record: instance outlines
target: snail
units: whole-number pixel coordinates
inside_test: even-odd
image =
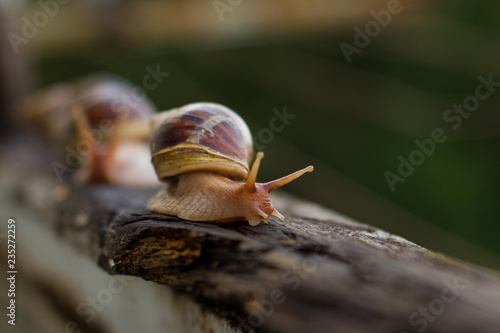
[[[252,156],[252,139],[249,129],[241,117],[225,106],[213,103],[194,103],[186,106],[157,114],[151,121],[151,146],[152,162],[159,179],[168,184],[149,201],[148,208],[151,212],[177,216],[184,219],[195,221],[231,222],[246,220],[252,226],[258,225],[262,219],[266,223],[272,214],[283,220],[284,216],[276,210],[270,200],[269,193],[301,176],[305,173],[313,171],[313,167],[309,166],[284,177],[265,183],[255,183],[260,164],[264,156],[263,152],[258,152],[250,170],[248,166]]]
[[[25,99],[21,105],[24,117],[38,129],[54,146],[59,147],[59,156],[64,157],[67,165],[61,165],[54,170],[57,174],[78,167],[72,178],[78,182],[95,182],[134,186],[158,185],[159,182],[149,161],[150,157],[148,136],[150,118],[155,112],[154,106],[145,98],[136,101],[132,100],[134,85],[116,76],[108,74],[97,74],[69,83],[58,84]]]

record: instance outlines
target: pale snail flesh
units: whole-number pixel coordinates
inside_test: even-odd
[[[149,202],[148,209],[153,212],[174,216],[193,221],[232,222],[246,220],[254,227],[262,221],[267,222],[270,216],[275,215],[283,221],[284,217],[274,207],[270,200],[269,193],[308,172],[313,171],[313,167],[309,166],[284,177],[265,183],[256,183],[257,174],[264,154],[259,151],[250,171],[248,165],[252,155],[252,140],[250,132],[244,121],[235,112],[224,106],[213,103],[195,103],[155,115],[151,123],[151,143],[152,161],[159,179],[167,182],[167,186],[158,192]]]

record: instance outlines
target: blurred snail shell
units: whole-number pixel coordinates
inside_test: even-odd
[[[22,111],[26,119],[32,124],[48,139],[59,148],[61,156],[78,150],[77,158],[81,162],[74,176],[78,182],[96,182],[138,186],[158,184],[158,180],[149,162],[150,156],[148,139],[149,121],[156,109],[146,98],[136,101],[130,100],[134,86],[129,82],[111,74],[97,74],[69,83],[59,84],[26,98],[21,105]]]
[[[163,112],[153,117],[151,124],[151,143],[152,161],[159,179],[168,183],[168,186],[161,190],[151,200],[148,205],[150,211],[196,221],[232,222],[246,220],[253,226],[258,225],[262,219],[265,223],[271,215],[284,219],[271,203],[269,193],[308,172],[313,170],[312,165],[282,178],[266,183],[256,183],[257,172],[264,154],[259,151],[250,171],[249,164],[252,154],[252,141],[250,132],[246,124],[235,112],[224,106],[213,103],[194,103],[174,110]]]

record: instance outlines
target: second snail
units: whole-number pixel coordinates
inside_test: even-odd
[[[135,85],[120,77],[105,73],[98,73],[69,82],[60,83],[27,96],[18,103],[21,119],[31,126],[37,134],[52,146],[57,158],[51,165],[59,181],[70,180],[76,183],[105,183],[128,186],[153,186],[159,183],[150,161],[149,144],[149,120],[157,110],[147,98],[135,102],[125,97],[131,96]]]
[[[231,222],[246,220],[254,227],[262,221],[267,222],[270,216],[274,215],[283,220],[284,218],[271,203],[269,193],[301,176],[305,173],[313,171],[313,167],[309,166],[284,177],[265,183],[256,183],[257,175],[264,153],[258,152],[251,168],[249,168],[253,149],[250,131],[241,117],[225,106],[213,103],[193,103],[186,106],[157,114],[152,119],[150,137],[152,160],[158,179],[168,184],[152,198],[148,205],[150,211],[196,221]]]

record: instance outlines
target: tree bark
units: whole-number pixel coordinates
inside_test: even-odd
[[[30,182],[17,187],[25,202],[51,218],[54,230],[77,247],[98,265],[111,274],[133,275],[186,292],[200,304],[211,309],[230,322],[231,328],[247,332],[498,332],[500,328],[500,280],[498,274],[425,249],[409,241],[371,226],[356,222],[334,212],[326,212],[314,205],[283,195],[275,196],[277,207],[286,217],[284,222],[272,217],[268,223],[253,227],[242,221],[230,224],[186,221],[175,217],[149,213],[145,206],[158,188],[139,189],[102,185],[86,185],[58,184],[54,175],[30,168],[23,175]],[[25,153],[19,159],[33,159],[32,153]],[[33,166],[41,163],[27,163]]]

